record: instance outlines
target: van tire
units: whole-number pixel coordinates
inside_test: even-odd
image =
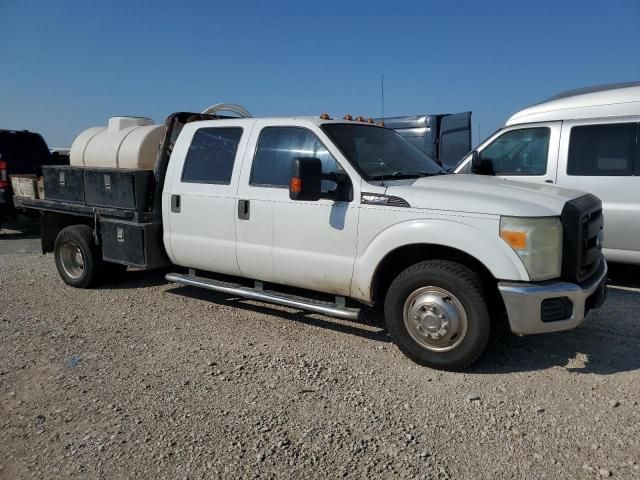
[[[62,229],[57,235],[54,246],[54,256],[57,269],[59,274],[65,283],[76,288],[89,288],[97,283],[100,273],[103,269],[103,263],[100,250],[94,241],[92,228],[87,225],[74,225]]]
[[[491,327],[490,317],[480,277],[468,267],[451,261],[439,260],[430,260],[418,263],[401,272],[392,283],[385,298],[385,322],[392,340],[405,355],[419,364],[442,370],[461,370],[470,366],[482,355],[488,343]]]

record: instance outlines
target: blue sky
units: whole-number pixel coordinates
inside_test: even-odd
[[[256,116],[329,113],[380,115],[380,74],[385,76],[385,114],[396,115],[473,110],[474,143],[500,126],[512,112],[564,90],[601,83],[640,80],[640,1],[438,1],[253,1],[79,1],[0,0],[0,128],[39,130],[51,146],[69,146],[77,133],[90,126],[105,124],[112,115],[144,115],[160,122],[171,112],[181,110],[199,111],[218,101],[240,103]]]

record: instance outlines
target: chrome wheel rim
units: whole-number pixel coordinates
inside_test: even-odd
[[[82,275],[84,271],[84,259],[80,247],[76,243],[71,242],[63,244],[60,248],[60,259],[63,269],[68,276],[74,279],[79,279]]]
[[[451,351],[460,345],[466,336],[468,325],[466,312],[461,302],[450,292],[442,288],[434,286],[426,286],[418,289],[410,294],[404,304],[403,313],[405,327],[412,338],[422,347],[431,351],[440,352]]]

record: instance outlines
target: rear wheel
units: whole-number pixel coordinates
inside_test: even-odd
[[[465,266],[454,262],[438,260],[420,262],[404,270],[391,284],[385,300],[385,321],[390,334],[394,342],[408,357],[420,364],[446,370],[458,370],[466,368],[477,360],[486,348],[490,332],[490,318],[479,276]]]
[[[54,245],[54,255],[57,269],[64,282],[71,286],[79,288],[88,288],[96,283],[103,263],[100,252],[94,242],[92,229],[86,225],[74,225],[64,228],[59,232]]]

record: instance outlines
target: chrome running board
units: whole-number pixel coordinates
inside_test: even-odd
[[[344,297],[337,297],[336,303],[328,302],[275,292],[262,290],[262,282],[256,282],[256,288],[247,287],[242,285],[197,276],[174,273],[170,273],[165,276],[167,281],[180,284],[198,287],[251,299],[310,311],[345,319],[353,320],[358,319],[360,308],[352,308],[344,306]]]

